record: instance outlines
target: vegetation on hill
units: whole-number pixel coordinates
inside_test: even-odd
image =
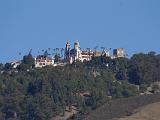
[[[140,86],[140,90],[144,92],[145,87],[156,81],[160,81],[160,56],[153,52],[151,52],[147,54],[135,54],[131,59],[125,58],[121,58],[111,59],[104,56],[98,57],[94,57],[91,61],[82,63],[78,61],[70,65],[53,67],[54,66],[47,66],[43,68],[34,68],[34,60],[31,54],[24,56],[21,65],[14,69],[10,63],[0,64],[0,72],[1,70],[0,79],[0,119],[5,120],[47,120],[55,116],[64,114],[66,108],[71,108],[71,106],[75,106],[80,114],[85,114],[89,111],[96,108],[101,105],[105,103],[108,99],[113,98],[113,99],[125,97],[134,96],[138,94],[139,92],[137,85]]]

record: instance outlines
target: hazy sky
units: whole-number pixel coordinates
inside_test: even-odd
[[[44,48],[64,47],[67,40],[69,39],[73,45],[74,40],[79,40],[82,48],[86,48],[89,47],[94,48],[96,45],[111,48],[124,47],[129,55],[136,52],[147,52],[153,50],[160,53],[160,0],[0,0],[0,62],[5,62],[10,61],[21,58],[25,54],[32,48],[34,55],[38,51]],[[20,51],[23,55],[17,55]]]

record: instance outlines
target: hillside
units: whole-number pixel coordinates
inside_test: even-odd
[[[114,120],[118,120],[115,118],[120,118],[125,116],[129,116],[133,114],[137,108],[139,108],[147,105],[152,103],[159,102],[160,100],[160,94],[154,94],[152,95],[140,96],[128,98],[126,98],[110,101],[110,102],[95,110],[90,113],[84,120],[109,120],[113,119]],[[147,113],[146,114],[150,112],[150,110],[146,111],[148,110],[146,108],[145,112],[142,112],[144,116],[146,116],[145,113]],[[133,120],[131,119],[127,119],[131,117],[129,117],[125,119],[123,119],[123,118],[119,120]],[[137,118],[136,120],[138,120]]]
[[[158,55],[154,52],[150,52],[146,54],[141,54],[143,53],[132,55],[134,56],[130,58],[117,58],[113,59],[105,56],[93,57],[92,60],[83,62],[79,61],[75,61],[71,64],[65,64],[65,66],[53,66],[49,65],[41,68],[36,68],[34,65],[34,60],[31,53],[23,57],[22,63],[15,68],[10,63],[0,64],[0,119],[5,120],[10,120],[14,119],[19,120],[48,120],[52,118],[63,117],[69,116],[70,112],[75,108],[77,114],[70,118],[75,120],[78,119],[82,120],[82,117],[91,112],[89,118],[92,117],[92,111],[101,111],[97,116],[99,120],[99,117],[108,119],[112,118],[116,116],[119,117],[122,115],[130,114],[132,113],[131,108],[137,108],[137,106],[143,106],[150,103],[160,100],[158,95],[151,99],[146,96],[138,97],[132,97],[146,92],[147,88],[150,87],[150,92],[154,93],[159,92],[160,88],[159,84],[160,78],[160,55]],[[103,115],[103,111],[108,113]],[[99,106],[103,106],[102,108]],[[121,108],[123,109],[116,109]],[[101,116],[98,115],[102,114]]]
[[[159,112],[160,108],[160,102],[156,102],[158,103],[153,103],[143,107],[137,110],[136,109],[136,113],[130,116],[124,117],[116,120],[159,120],[160,116],[160,110]]]

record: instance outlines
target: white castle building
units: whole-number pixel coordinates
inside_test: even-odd
[[[93,55],[93,53],[90,49],[83,51],[82,49],[81,51],[80,44],[77,40],[74,44],[74,49],[71,49],[71,44],[70,46],[69,40],[66,44],[65,53],[65,58],[68,62],[72,63],[74,61],[78,61],[76,60],[84,62],[82,61],[90,61]]]

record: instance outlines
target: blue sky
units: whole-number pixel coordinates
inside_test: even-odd
[[[33,54],[35,54],[42,49],[49,48],[64,47],[67,40],[71,40],[72,45],[75,40],[79,40],[82,48],[86,48],[88,47],[93,48],[98,45],[109,48],[116,48],[121,47],[125,48],[127,54],[131,55],[134,53],[141,52],[156,51],[158,54],[160,51],[159,47],[160,43],[160,0],[1,0],[0,5],[0,62],[6,62],[14,60],[19,59],[25,54],[32,48],[33,50]],[[20,51],[23,55],[17,55]]]

